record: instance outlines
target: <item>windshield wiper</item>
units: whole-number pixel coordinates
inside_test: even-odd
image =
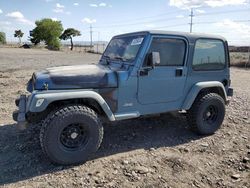
[[[128,61],[128,59],[121,57],[114,57],[114,60],[121,60],[123,62]]]
[[[107,65],[111,64],[110,63],[110,59],[111,60],[110,56],[104,55],[103,56],[105,59]]]

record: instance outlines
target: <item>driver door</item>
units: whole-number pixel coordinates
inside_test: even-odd
[[[186,54],[187,50],[187,43],[184,39],[168,37],[153,37],[148,53],[149,54],[153,52],[160,52],[160,63],[153,67],[149,67],[147,57],[139,73],[138,78],[138,100],[140,104],[144,104],[167,103],[172,102],[180,100],[183,94],[184,86],[185,86],[187,69],[184,65],[185,65]]]

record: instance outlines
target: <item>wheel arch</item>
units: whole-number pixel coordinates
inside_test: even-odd
[[[110,121],[114,121],[115,120],[114,115],[110,108],[106,102],[102,97],[101,95],[94,91],[87,91],[83,90],[85,91],[58,91],[47,93],[36,93],[32,98],[29,107],[29,112],[36,113],[44,112],[45,111],[50,108],[55,108],[59,106],[70,104],[81,104],[91,108],[97,112],[98,114],[105,115]],[[43,100],[42,104],[39,107],[37,104],[39,100]]]
[[[212,81],[208,82],[200,82],[195,84],[190,90],[183,103],[182,108],[184,110],[189,110],[197,97],[202,94],[207,93],[216,93],[220,95],[224,100],[226,102],[227,100],[227,96],[224,85],[220,82],[216,81]]]

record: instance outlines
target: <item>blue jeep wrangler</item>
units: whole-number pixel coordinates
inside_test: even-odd
[[[98,149],[102,141],[103,135],[102,119],[114,121],[136,118],[141,116],[158,114],[170,112],[181,112],[186,114],[188,123],[200,134],[212,134],[221,127],[225,114],[225,106],[228,102],[228,96],[233,96],[233,90],[230,86],[230,61],[227,41],[219,36],[173,32],[155,31],[147,31],[143,32],[131,33],[113,37],[101,58],[98,64],[75,66],[67,66],[51,68],[33,74],[32,79],[28,82],[27,89],[31,94],[27,96],[23,95],[15,101],[20,110],[13,112],[13,119],[18,122],[18,126],[23,129],[29,124],[41,123],[40,141],[42,149],[52,162],[66,165],[80,163],[86,161],[90,155]]]

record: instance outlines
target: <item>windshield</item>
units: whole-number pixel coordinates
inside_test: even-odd
[[[135,36],[130,36],[117,38],[113,38],[109,44],[103,56],[112,60],[131,61],[135,59],[143,41],[145,36],[143,35],[139,35]]]

